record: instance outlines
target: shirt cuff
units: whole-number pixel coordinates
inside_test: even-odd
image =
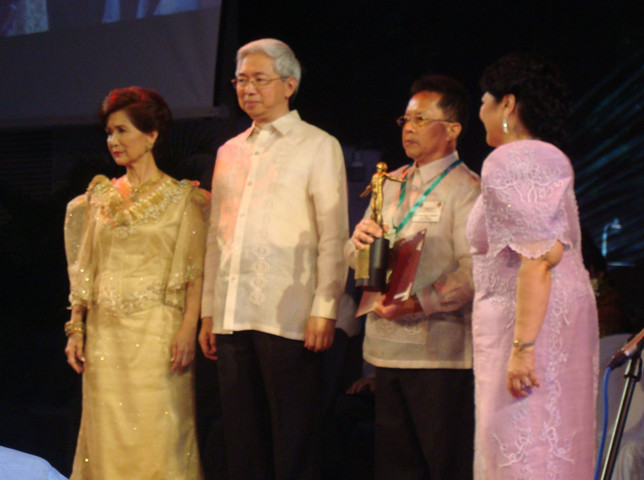
[[[421,292],[417,292],[416,295],[421,306],[424,314],[428,316],[436,312],[437,310],[435,306],[439,304],[440,301],[437,293],[435,289],[431,288],[432,289],[425,289]]]
[[[201,307],[201,318],[208,317],[212,317],[213,315],[213,298],[210,296],[202,296]]]
[[[315,296],[313,302],[311,309],[310,316],[321,317],[330,319],[335,320],[337,319],[338,303],[337,299],[331,299],[320,296]]]
[[[344,245],[344,255],[345,259],[350,267],[355,270],[356,266],[356,253],[357,251],[355,245],[350,238]]]

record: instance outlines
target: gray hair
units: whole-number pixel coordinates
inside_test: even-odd
[[[236,66],[236,76],[243,60],[247,55],[261,53],[273,59],[275,72],[282,77],[293,77],[297,80],[297,84],[294,93],[295,94],[299,88],[301,76],[301,68],[300,64],[291,48],[286,44],[279,40],[271,38],[266,38],[253,41],[241,47],[237,53]]]

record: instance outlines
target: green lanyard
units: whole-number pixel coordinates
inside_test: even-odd
[[[396,235],[406,225],[420,205],[424,202],[425,199],[441,181],[450,171],[462,162],[460,159],[457,159],[444,170],[432,183],[409,211],[400,224],[395,226],[392,218],[392,224],[394,227]],[[405,198],[406,192],[407,174],[409,169],[413,165],[413,161],[404,173],[402,186],[397,209],[399,208]]]

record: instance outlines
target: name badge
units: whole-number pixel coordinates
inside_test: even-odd
[[[412,222],[425,223],[434,223],[439,222],[441,217],[444,205],[442,202],[436,201],[425,201],[421,207],[416,211],[412,218]]]

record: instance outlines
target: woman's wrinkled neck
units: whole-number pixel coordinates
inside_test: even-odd
[[[146,158],[142,158],[141,161],[131,164],[126,167],[126,177],[130,185],[134,188],[138,187],[155,178],[160,172],[151,153],[146,154]]]

